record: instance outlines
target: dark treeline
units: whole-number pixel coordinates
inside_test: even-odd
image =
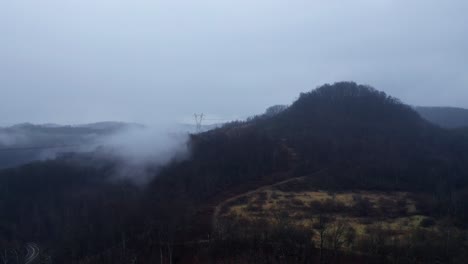
[[[44,258],[56,263],[193,263],[240,261],[255,263],[282,263],[315,262],[327,254],[327,261],[337,261],[361,263],[364,259],[377,263],[388,261],[395,263],[434,262],[457,262],[462,259],[465,245],[458,239],[452,251],[445,248],[453,237],[444,245],[434,242],[440,240],[439,234],[415,233],[410,237],[416,246],[406,253],[404,247],[392,247],[386,242],[361,241],[355,253],[348,252],[332,259],[337,253],[313,243],[309,230],[294,231],[289,228],[286,217],[281,218],[282,225],[275,227],[260,223],[253,224],[231,223],[227,231],[212,227],[213,207],[231,196],[291,177],[311,175],[306,183],[312,187],[333,190],[371,190],[406,191],[420,197],[419,202],[429,215],[463,229],[468,218],[468,133],[465,129],[447,130],[433,125],[421,118],[412,108],[389,96],[370,87],[346,82],[323,86],[301,96],[289,107],[280,107],[244,122],[234,122],[214,130],[191,136],[190,144],[191,156],[187,160],[174,162],[153,172],[156,177],[146,186],[136,186],[127,181],[113,179],[116,162],[98,158],[92,154],[73,155],[52,161],[36,163],[0,172],[0,240],[4,248],[18,248],[21,243],[33,241],[44,247]],[[373,230],[376,238],[384,236],[381,230]],[[402,254],[408,257],[398,262],[393,260]],[[435,243],[423,244],[423,239],[429,239]],[[369,245],[382,245],[376,249]],[[314,174],[325,169],[326,173]]]

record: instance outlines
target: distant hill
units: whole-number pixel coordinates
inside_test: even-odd
[[[101,122],[97,123],[69,126],[71,125],[43,124],[34,124],[26,123],[0,128],[0,168],[4,168],[18,165],[33,161],[55,157],[58,152],[70,152],[85,148],[95,143],[98,139],[129,128],[138,127],[142,125],[119,122]]]
[[[468,109],[459,108],[453,107],[423,107],[419,106],[414,108],[422,117],[431,122],[445,128],[451,128],[468,127]]]

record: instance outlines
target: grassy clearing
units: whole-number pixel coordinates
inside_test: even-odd
[[[320,217],[326,216],[330,224],[345,222],[353,228],[357,236],[363,236],[371,230],[376,228],[383,229],[393,236],[399,236],[417,228],[432,228],[438,223],[428,221],[429,217],[420,214],[417,209],[416,202],[410,198],[410,194],[403,192],[374,192],[368,191],[330,192],[322,190],[302,191],[283,191],[279,188],[272,187],[241,197],[226,205],[219,217],[225,219],[241,219],[245,221],[262,219],[271,223],[280,222],[282,218],[287,218],[289,224],[304,228],[309,228],[318,233],[317,225]],[[431,222],[429,226],[421,227],[424,220]]]

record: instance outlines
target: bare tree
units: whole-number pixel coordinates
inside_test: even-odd
[[[335,221],[329,225],[329,232],[325,235],[327,235],[328,244],[333,251],[334,256],[336,257],[339,251],[342,247],[346,245],[350,245],[354,240],[355,236],[355,231],[353,227],[349,223],[344,220],[346,219],[342,219]]]
[[[329,227],[330,219],[322,214],[319,214],[317,221],[318,222],[313,225],[314,229],[316,229],[319,235],[319,241],[320,259],[320,263],[323,263],[324,259],[324,253],[325,239],[327,234],[329,230]]]

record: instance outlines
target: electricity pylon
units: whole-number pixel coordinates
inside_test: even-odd
[[[197,133],[201,132],[202,126],[202,122],[204,118],[204,114],[202,113],[200,114],[194,114],[194,116],[196,127],[196,131]]]

